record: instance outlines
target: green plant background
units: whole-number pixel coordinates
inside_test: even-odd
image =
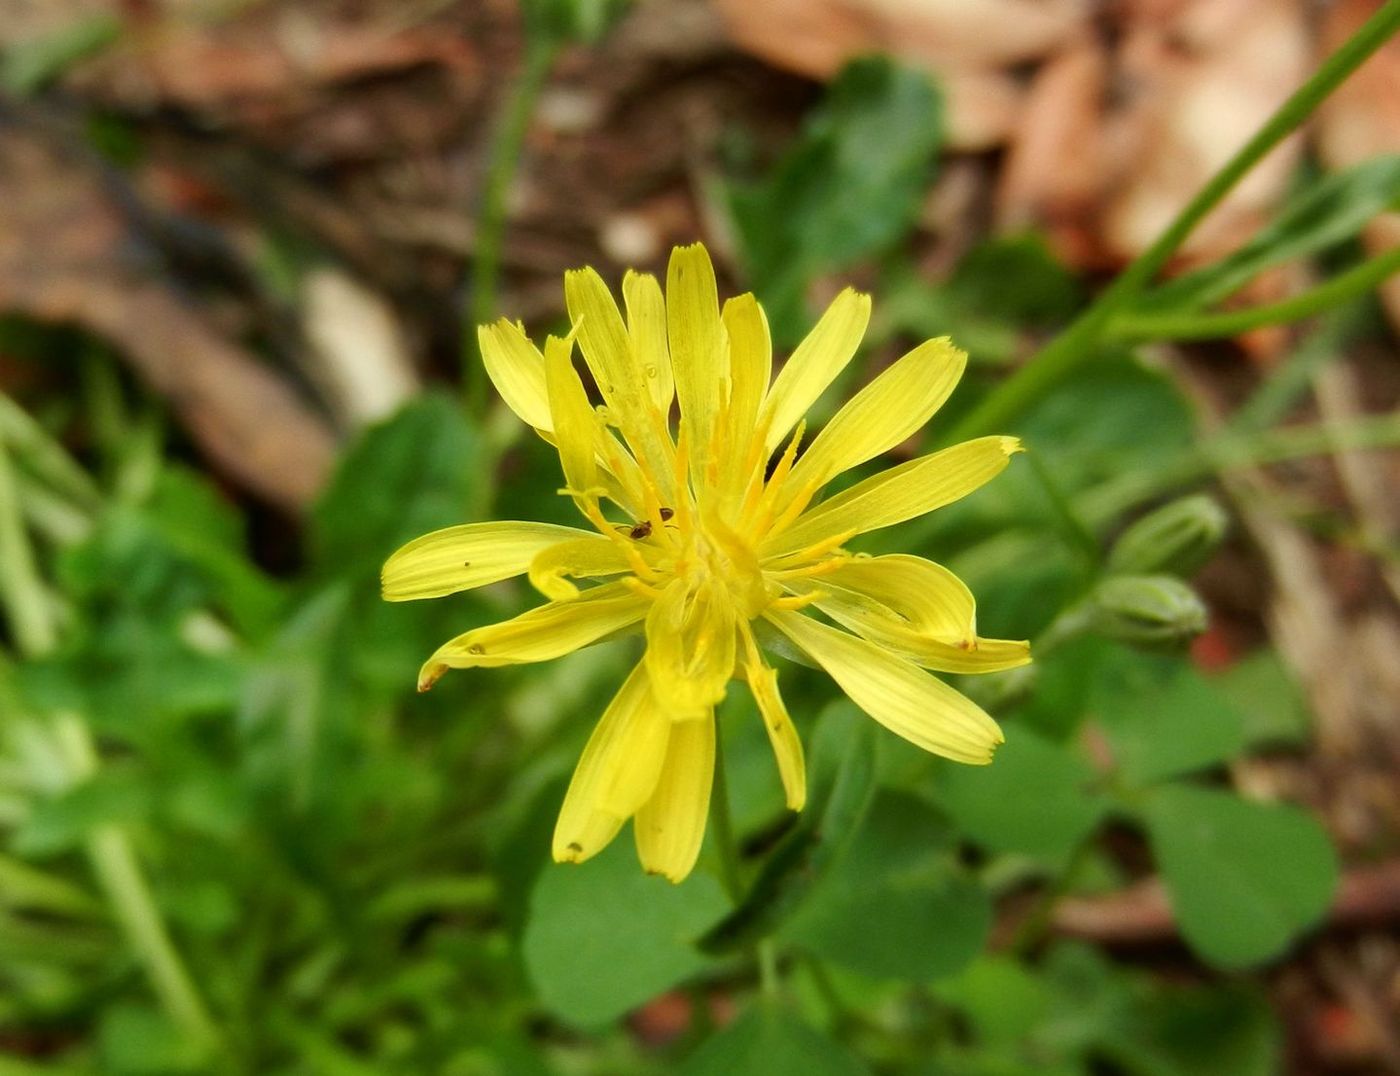
[[[443,638],[533,602],[522,580],[435,602],[389,605],[378,598],[378,566],[399,544],[428,530],[474,518],[568,519],[551,450],[472,398],[432,390],[350,444],[306,521],[299,568],[271,575],[254,560],[242,510],[183,455],[158,403],[122,381],[98,343],[15,320],[0,324],[6,351],[32,363],[73,362],[87,372],[73,405],[34,412],[0,405],[0,584],[7,644],[0,681],[0,1073],[377,1073],[996,1074],[1267,1074],[1279,1070],[1283,1035],[1257,974],[1320,922],[1337,887],[1338,860],[1320,824],[1300,808],[1241,797],[1225,775],[1252,752],[1302,750],[1311,732],[1306,705],[1275,654],[1261,649],[1223,673],[1205,674],[1180,647],[1141,649],[1107,635],[1092,610],[1123,528],[1230,467],[1320,452],[1337,443],[1394,444],[1400,431],[1391,415],[1339,430],[1274,426],[1299,394],[1305,343],[1219,431],[1205,435],[1173,379],[1144,360],[1136,343],[1239,332],[1215,309],[1261,270],[1290,259],[1341,259],[1340,287],[1299,308],[1254,316],[1281,321],[1335,307],[1319,330],[1354,339],[1382,332],[1361,296],[1380,278],[1354,252],[1359,227],[1400,200],[1400,159],[1382,159],[1305,187],[1234,257],[1152,288],[1168,245],[1093,302],[1033,234],[987,241],[937,284],[916,273],[903,242],[940,158],[938,89],[886,60],[862,60],[843,72],[777,165],[724,181],[742,274],[769,305],[776,338],[790,346],[812,317],[804,299],[812,279],[872,265],[879,282],[871,344],[950,333],[973,353],[968,381],[926,434],[927,447],[987,426],[1023,436],[1033,457],[966,501],[867,543],[928,555],[962,573],[977,594],[984,633],[1037,640],[1035,668],[961,683],[1004,720],[1008,740],[993,766],[972,770],[924,755],[872,725],[816,671],[784,662],[783,691],[808,750],[812,795],[801,817],[789,816],[753,705],[737,691],[721,711],[726,793],[742,871],[738,900],[725,891],[713,827],[696,874],[679,888],[641,874],[625,838],[581,868],[548,863],[549,834],[572,762],[638,644],[608,643],[544,667],[453,674],[423,697],[412,692],[419,662]],[[1142,848],[1166,889],[1192,973],[1167,977],[1053,929],[1055,900],[1115,891],[1134,879],[1114,844]],[[581,23],[536,13],[540,64],[565,36],[603,27],[603,9]],[[635,1013],[671,998],[684,1019],[658,1039]],[[1007,373],[1021,341],[1057,331],[1029,375]],[[1354,65],[1362,51],[1322,70],[1302,114]],[[43,82],[31,56],[6,66],[17,89]],[[1388,4],[1363,44],[1374,47],[1398,20]],[[518,143],[505,133],[497,166],[507,182]],[[72,457],[71,431],[107,427]],[[842,392],[868,375],[857,361]]]

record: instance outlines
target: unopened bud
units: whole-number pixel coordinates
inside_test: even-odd
[[[1191,587],[1175,577],[1162,575],[1132,575],[1106,578],[1095,588],[1091,601],[1094,629],[1105,637],[1142,646],[1167,646],[1184,643],[1204,631],[1207,625],[1207,610],[1199,597]]]
[[[1209,560],[1221,543],[1228,528],[1228,517],[1223,507],[1208,495],[1198,494],[1174,501],[1153,511],[1130,526],[1115,543],[1108,557],[1108,569],[1115,574],[1144,574],[1165,573],[1188,578]]]

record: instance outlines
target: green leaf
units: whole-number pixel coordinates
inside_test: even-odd
[[[1130,1028],[1107,1037],[1103,1051],[1118,1060],[1129,1072],[1146,1076],[1271,1076],[1283,1070],[1280,1027],[1266,999],[1241,985],[1204,988],[1168,988],[1152,993],[1137,1006]]]
[[[1071,750],[1018,726],[1006,727],[1007,742],[998,750],[994,763],[985,767],[947,766],[938,791],[938,799],[968,837],[989,850],[1029,855],[1053,866],[1062,866],[1103,817],[1108,800],[1095,787],[1097,776],[1091,767]]]
[[[1326,911],[1338,880],[1336,854],[1319,824],[1306,813],[1292,806],[1255,804],[1220,791],[1170,784],[1154,791],[1146,802],[1144,815],[1150,840],[1184,937],[1198,954],[1217,966],[1235,968],[1257,964],[1282,952],[1297,935],[1317,921]]]
[[[466,520],[472,499],[485,479],[472,468],[480,453],[478,437],[455,401],[444,394],[427,394],[410,402],[391,418],[367,430],[343,456],[333,478],[312,511],[311,541],[314,559],[319,570],[342,577],[356,574],[377,576],[381,563],[401,544],[428,531]]]
[[[1291,672],[1274,650],[1263,649],[1246,657],[1211,679],[1215,687],[1238,708],[1243,718],[1243,736],[1250,746],[1298,745],[1304,743],[1310,734],[1311,720],[1308,705]]]
[[[1116,646],[1100,669],[1091,700],[1091,709],[1103,726],[1122,777],[1133,786],[1140,787],[1214,766],[1238,756],[1244,750],[1244,718],[1232,701],[1192,667],[1184,657],[1146,654]]]
[[[819,720],[811,751],[808,803],[796,828],[771,852],[738,907],[706,933],[700,943],[707,952],[723,953],[745,948],[774,931],[801,906],[848,846],[873,798],[875,769],[874,724],[852,704],[844,700],[829,705]]]
[[[129,1004],[118,1004],[104,1010],[100,1032],[100,1050],[103,1062],[101,1071],[118,1076],[155,1076],[161,1074],[206,1072],[209,1058],[205,1048],[189,1039],[163,1014],[151,1008]]]
[[[98,826],[111,822],[130,822],[143,816],[150,808],[149,789],[130,772],[109,769],[49,799],[37,801],[30,816],[14,835],[12,847],[16,854],[32,858],[51,856],[77,846]]]
[[[580,865],[551,865],[542,872],[533,891],[523,942],[524,963],[543,1003],[561,1018],[587,1028],[605,1024],[705,968],[708,962],[692,942],[728,907],[717,880],[697,873],[678,886],[642,872],[628,839],[618,839],[596,857]]]
[[[782,932],[782,936],[852,970],[876,978],[900,978],[921,982],[958,971],[981,950],[991,924],[991,904],[984,889],[957,871],[951,831],[942,816],[923,801],[905,792],[881,791],[847,851]]]
[[[1132,312],[1155,312],[1211,306],[1225,299],[1267,268],[1321,252],[1355,237],[1366,224],[1381,212],[1400,207],[1400,155],[1380,156],[1311,184],[1286,204],[1275,217],[1246,244],[1226,258],[1175,279],[1146,294]]]
[[[778,343],[792,343],[800,334],[805,320],[803,289],[814,274],[845,268],[855,260],[883,251],[901,237],[916,215],[942,136],[942,102],[924,74],[880,58],[855,59],[832,82],[821,105],[812,113],[800,138],[764,182],[730,190],[730,201],[741,255],[756,292],[764,302]]]
[[[681,1069],[682,1076],[867,1076],[870,1070],[859,1060],[844,1049],[785,1011],[771,1006],[758,1006],[748,1010],[731,1025],[709,1039],[690,1057]]]
[[[167,463],[159,475],[150,503],[144,507],[144,514],[170,551],[209,581],[215,602],[244,630],[256,635],[270,627],[281,606],[282,596],[279,588],[249,561],[244,521],[235,508],[204,478],[190,469]]]

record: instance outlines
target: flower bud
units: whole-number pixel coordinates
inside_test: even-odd
[[[1228,528],[1228,517],[1222,506],[1207,494],[1197,494],[1174,501],[1151,512],[1127,528],[1114,545],[1109,555],[1107,565],[1110,572],[1117,574],[1145,574],[1164,573],[1184,577],[1190,576],[1210,559],[1222,541]]]
[[[1191,587],[1175,577],[1162,575],[1133,575],[1106,578],[1095,587],[1090,604],[1094,629],[1108,638],[1141,646],[1167,646],[1184,643],[1204,631],[1207,625],[1207,610],[1199,597]]]

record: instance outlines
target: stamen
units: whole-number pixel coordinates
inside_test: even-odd
[[[797,451],[805,431],[805,419],[799,421],[793,436],[763,490],[755,516],[749,523],[747,529],[750,536],[756,541],[765,536],[777,498],[796,458]]]
[[[803,595],[790,595],[775,600],[770,604],[770,608],[789,611],[799,610],[827,596],[827,591],[815,590]]]
[[[654,599],[659,599],[664,595],[662,590],[644,583],[639,578],[628,576],[619,580],[623,585],[637,594]]]
[[[766,572],[784,571],[787,564],[800,565],[820,559],[839,548],[860,532],[856,528],[831,536],[795,552],[775,559],[763,566]]]

